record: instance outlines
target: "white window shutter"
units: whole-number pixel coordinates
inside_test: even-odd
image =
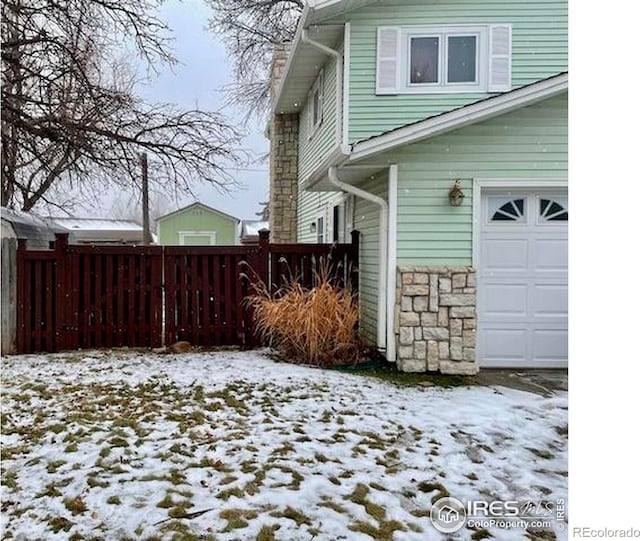
[[[400,71],[400,28],[396,27],[378,27],[377,50],[376,94],[396,94],[398,91]]]
[[[489,75],[488,92],[505,92],[511,90],[511,25],[498,24],[490,26],[490,44]]]

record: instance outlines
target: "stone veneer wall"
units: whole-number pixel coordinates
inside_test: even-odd
[[[298,171],[298,114],[280,114],[273,116],[271,124],[270,143],[270,196],[269,219],[271,242],[276,243],[297,243]]]
[[[274,243],[297,243],[298,168],[298,149],[299,117],[298,113],[290,114],[277,114],[273,113],[271,120],[269,133],[270,145],[270,192],[269,209],[270,241]],[[277,45],[274,49],[271,70],[271,96],[273,101],[279,87],[290,48],[290,42]]]
[[[400,266],[397,274],[395,330],[397,343],[397,365],[400,370],[408,372],[438,371],[445,374],[474,374],[479,371],[475,356],[476,334],[476,276],[473,267],[426,267]]]

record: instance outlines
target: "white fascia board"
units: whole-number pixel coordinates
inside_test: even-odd
[[[359,160],[404,145],[419,141],[501,114],[523,107],[558,94],[568,89],[568,75],[566,73],[492,98],[468,105],[426,120],[393,131],[353,145],[349,161]]]
[[[307,2],[300,16],[294,37],[279,85],[272,103],[272,114],[277,114],[278,109],[283,90],[286,84],[290,73],[290,69],[302,38],[303,30],[307,25],[307,23],[312,7],[309,0]]]

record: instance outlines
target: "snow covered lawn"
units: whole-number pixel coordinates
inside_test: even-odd
[[[459,499],[554,501],[567,496],[567,393],[548,398],[500,387],[436,388],[404,387],[367,377],[277,363],[259,352],[225,352],[158,356],[150,354],[113,352],[77,353],[3,358],[2,443],[2,538],[25,539],[82,539],[329,540],[421,540],[441,538],[428,519],[431,502],[448,493]],[[494,539],[526,539],[526,532],[491,529]],[[483,539],[489,532],[462,529],[459,539]],[[557,539],[566,539],[566,532],[556,529]]]

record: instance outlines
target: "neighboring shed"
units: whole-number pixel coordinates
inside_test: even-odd
[[[50,242],[54,240],[54,231],[41,219],[31,214],[2,207],[0,212],[1,222],[1,295],[2,299],[1,308],[1,351],[3,355],[15,352],[16,321],[16,305],[17,253],[17,239],[24,239],[30,249],[48,249]]]
[[[120,220],[101,218],[82,218],[68,217],[60,218],[55,217],[48,219],[51,223],[69,233],[69,244],[119,244],[138,245],[142,243],[143,233],[142,225],[130,220]]]
[[[63,232],[60,228],[49,224],[40,218],[32,214],[25,212],[1,207],[0,213],[2,224],[2,238],[8,238],[23,239],[27,241],[27,247],[30,249],[49,249],[51,241],[55,241],[55,232]]]
[[[245,245],[254,245],[258,244],[259,238],[259,232],[264,229],[269,230],[269,221],[249,220],[243,220],[241,225],[240,244]]]
[[[234,245],[238,244],[239,226],[239,219],[217,210],[202,203],[197,202],[165,215],[157,219],[159,243],[163,245]]]

